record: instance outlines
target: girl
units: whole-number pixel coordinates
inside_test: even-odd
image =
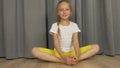
[[[55,46],[54,50],[48,49],[46,48],[36,47],[32,49],[32,53],[35,57],[40,59],[42,60],[54,62],[59,62],[64,63],[69,65],[73,65],[78,63],[80,61],[88,58],[94,55],[99,51],[99,47],[98,44],[93,44],[82,47],[78,47],[81,45],[79,45],[78,36],[78,32],[80,32],[80,30],[77,25],[77,24],[69,20],[70,16],[71,16],[72,12],[71,6],[68,0],[61,0],[57,5],[56,11],[58,16],[58,20],[57,22],[52,24],[52,26],[50,30],[50,34],[52,34],[54,43],[54,48]]]

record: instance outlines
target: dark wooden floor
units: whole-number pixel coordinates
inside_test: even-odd
[[[114,57],[107,56],[103,55],[97,55],[91,58],[78,63],[78,64],[73,66],[69,66],[64,64],[58,63],[53,63],[41,61],[37,59],[27,59],[23,58],[11,60],[7,60],[4,58],[0,58],[0,68],[120,68],[120,55],[118,55]]]

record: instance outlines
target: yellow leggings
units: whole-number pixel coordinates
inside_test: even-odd
[[[42,52],[46,53],[50,55],[52,55],[56,57],[61,58],[57,51],[56,50],[52,50],[47,48],[43,48],[39,47],[39,50]],[[86,52],[90,49],[91,49],[91,46],[89,45],[82,47],[79,49],[81,55],[82,54]],[[69,52],[64,52],[62,53],[66,56],[75,56],[75,51],[73,50]]]

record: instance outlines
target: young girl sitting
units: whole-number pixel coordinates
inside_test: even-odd
[[[50,30],[50,34],[52,35],[54,43],[54,50],[49,49],[45,48],[37,47],[33,48],[32,51],[33,56],[34,56],[39,59],[47,61],[56,62],[64,63],[69,65],[73,65],[78,63],[80,61],[88,58],[94,55],[99,51],[99,47],[98,44],[93,44],[87,45],[83,47],[80,47],[78,39],[78,32],[81,32],[76,23],[73,22],[69,20],[69,19],[72,14],[72,9],[69,1],[67,0],[62,0],[57,4],[56,11],[56,12],[58,16],[58,20],[57,22],[52,24],[52,26]]]

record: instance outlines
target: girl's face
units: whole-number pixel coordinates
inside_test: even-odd
[[[58,5],[57,14],[60,18],[60,19],[64,20],[68,20],[71,14],[71,11],[69,3],[63,2]]]

